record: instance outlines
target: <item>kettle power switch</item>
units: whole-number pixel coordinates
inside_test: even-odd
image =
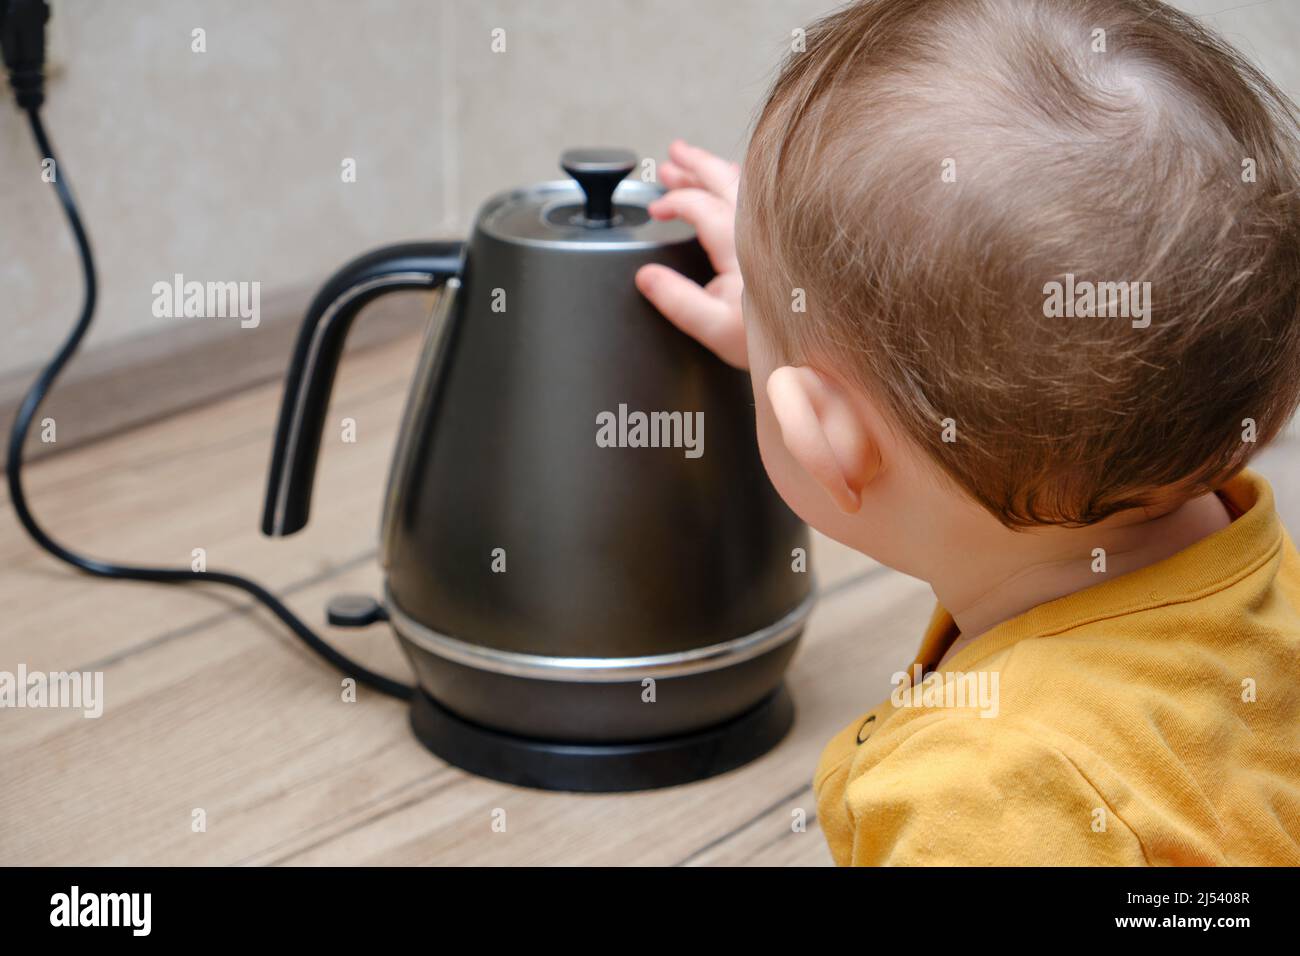
[[[361,628],[388,619],[387,611],[379,602],[369,595],[359,594],[343,594],[332,597],[327,606],[327,621],[331,626],[350,628]]]
[[[636,167],[637,156],[629,150],[606,148],[574,148],[562,153],[560,164],[563,170],[577,181],[585,195],[586,200],[582,223],[590,227],[600,228],[612,226],[616,221],[614,213],[613,194],[619,183]]]

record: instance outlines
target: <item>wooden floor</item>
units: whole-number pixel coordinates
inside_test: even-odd
[[[78,575],[37,550],[19,530],[6,498],[0,505],[0,671],[103,671],[105,708],[98,720],[69,709],[0,710],[0,864],[585,864],[829,864],[809,782],[820,749],[833,733],[888,692],[888,675],[907,661],[929,610],[929,589],[826,540],[817,540],[812,561],[825,593],[789,677],[799,718],[781,746],[748,767],[702,783],[642,794],[595,796],[540,793],[475,778],[444,764],[417,744],[407,727],[404,705],[362,690],[356,703],[341,702],[338,676],[298,644],[274,619],[232,590],[99,581]],[[342,591],[379,592],[375,547],[382,485],[418,339],[409,339],[351,356],[340,373],[331,420],[356,419],[358,442],[326,441],[309,529],[291,539],[267,540],[256,530],[279,388],[269,386],[34,463],[24,475],[35,509],[56,537],[91,554],[119,560],[188,565],[194,548],[205,548],[209,569],[235,569],[268,585],[336,644],[373,667],[407,677],[406,662],[386,630],[336,631],[322,623],[327,598]],[[802,809],[809,820],[806,832],[793,832],[793,812]],[[191,831],[196,808],[206,814],[206,832]],[[505,810],[505,833],[492,828],[497,809]]]
[[[78,710],[0,710],[0,864],[829,864],[809,784],[819,750],[835,731],[888,694],[888,676],[909,661],[932,603],[928,588],[821,538],[812,557],[824,593],[789,677],[799,713],[794,731],[774,752],[743,769],[697,784],[639,795],[589,796],[539,793],[474,778],[441,762],[414,742],[403,705],[363,691],[357,703],[341,702],[338,676],[305,650],[274,620],[231,590],[102,582],[78,575],[42,554],[20,533],[5,500],[0,513],[0,670],[104,671],[106,709],[100,719],[85,719]],[[331,420],[356,419],[358,442],[326,441],[312,525],[290,540],[263,539],[257,523],[279,386],[266,387],[34,463],[26,477],[34,504],[57,538],[104,558],[188,565],[194,548],[205,548],[209,568],[238,570],[269,585],[341,647],[373,667],[406,677],[406,663],[383,627],[352,633],[325,628],[321,609],[330,596],[345,591],[379,592],[375,543],[382,484],[417,342],[412,338],[350,357],[339,378]],[[807,831],[796,833],[790,824],[797,810],[807,813]],[[190,827],[196,808],[206,814],[206,833]],[[493,829],[497,810],[505,810],[505,833]]]

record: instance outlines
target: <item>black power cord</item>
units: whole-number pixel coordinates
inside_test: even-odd
[[[92,322],[96,300],[96,278],[92,251],[62,164],[58,161],[43,126],[39,112],[43,96],[44,28],[50,10],[44,0],[0,0],[0,45],[19,106],[26,112],[34,139],[42,158],[54,161],[56,191],[73,234],[82,266],[85,294],[80,317],[54,358],[44,367],[23,398],[10,431],[7,459],[7,478],[11,501],[20,523],[37,544],[58,559],[83,572],[105,578],[171,584],[221,584],[241,589],[266,607],[313,651],[355,681],[394,698],[409,699],[414,692],[412,687],[369,670],[332,648],[270,592],[249,578],[221,571],[196,572],[187,568],[161,568],[111,563],[84,556],[59,544],[38,523],[29,508],[20,477],[24,447],[33,420],[56,379],[73,356]]]

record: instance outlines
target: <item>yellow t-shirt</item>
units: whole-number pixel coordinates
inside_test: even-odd
[[[1228,526],[1161,562],[1044,604],[997,626],[956,652],[925,681],[901,688],[830,741],[814,777],[820,822],[837,864],[1126,865],[1300,864],[1300,558],[1275,513],[1271,488],[1260,476],[1244,471],[1218,492],[1238,517]],[[929,674],[955,636],[951,616],[937,608],[915,663]]]

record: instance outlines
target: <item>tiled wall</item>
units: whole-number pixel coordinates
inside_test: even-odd
[[[739,159],[752,115],[792,30],[835,5],[820,0],[283,0],[54,0],[53,54],[58,72],[50,83],[46,120],[80,200],[99,258],[102,305],[90,349],[138,335],[163,334],[178,320],[153,318],[151,286],[180,272],[190,279],[260,281],[265,296],[310,285],[354,253],[387,241],[465,231],[479,202],[499,188],[560,175],[555,162],[563,147],[580,144],[620,145],[657,157],[677,134]],[[0,119],[0,374],[32,366],[54,347],[74,315],[80,291],[70,244],[19,113],[5,101]],[[1183,5],[1198,14],[1233,8],[1210,18],[1294,95],[1300,90],[1300,0],[1235,3],[1231,0],[1186,0]],[[358,182],[342,183],[341,162],[356,159]],[[206,53],[191,51],[193,29],[206,30]],[[505,53],[493,53],[493,30],[504,30]]]

